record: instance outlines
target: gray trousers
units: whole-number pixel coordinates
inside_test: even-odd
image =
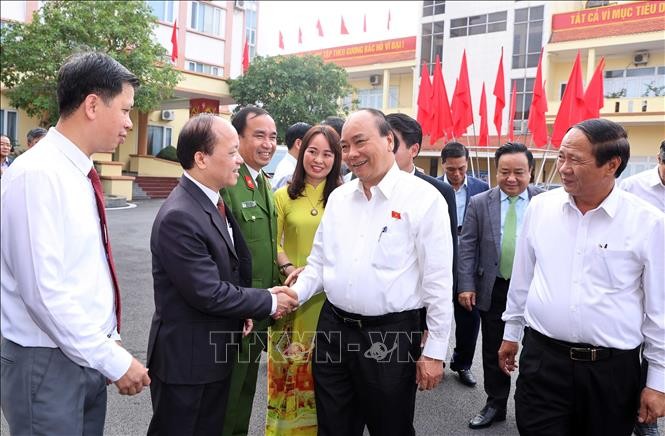
[[[96,370],[77,365],[68,358],[57,348],[33,347],[24,347],[3,338],[1,349],[1,381],[2,385],[0,405],[9,425],[11,436],[36,435],[70,436],[81,435],[103,435],[107,395],[105,377]]]

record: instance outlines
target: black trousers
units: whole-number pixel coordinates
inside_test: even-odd
[[[480,318],[479,311],[474,307],[471,312],[462,307],[457,300],[457,293],[453,291],[453,301],[455,325],[455,346],[450,363],[450,369],[453,371],[465,370],[471,368],[479,331],[480,323]]]
[[[498,363],[498,351],[502,343],[505,324],[501,317],[506,308],[507,294],[510,281],[497,277],[493,287],[490,308],[486,311],[479,311],[481,320],[482,338],[482,351],[484,378],[484,388],[487,395],[487,404],[498,409],[506,409],[511,385],[511,378],[500,370]]]
[[[147,434],[157,436],[171,435],[176,436],[203,436],[208,435],[220,436],[224,427],[224,418],[229,394],[230,376],[221,381],[207,384],[189,385],[167,384],[152,373],[150,389],[153,413]]]
[[[404,312],[404,319],[379,325],[354,325],[341,319],[338,315],[340,311],[326,301],[321,312],[317,330],[315,354],[312,366],[314,380],[318,428],[318,434],[324,436],[330,435],[361,436],[366,425],[371,435],[385,435],[406,436],[416,434],[413,425],[416,391],[416,362],[420,355],[420,342],[422,335],[419,311]]]
[[[602,436],[630,436],[634,425],[641,387],[640,378],[639,347],[633,350],[615,352],[607,359],[595,361],[575,361],[557,345],[553,345],[539,333],[527,328],[520,358],[515,397],[517,425],[521,436],[563,436],[567,435]]]

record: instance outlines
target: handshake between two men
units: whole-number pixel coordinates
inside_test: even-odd
[[[299,305],[298,296],[294,290],[287,286],[276,286],[270,289],[271,293],[276,295],[277,301],[277,305],[275,313],[271,315],[275,319],[279,319],[285,315],[297,309]]]

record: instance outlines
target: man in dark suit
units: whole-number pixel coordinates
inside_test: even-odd
[[[224,425],[224,414],[229,392],[230,377],[241,333],[246,334],[251,330],[251,318],[261,318],[290,311],[298,304],[284,292],[288,288],[259,289],[251,287],[251,257],[239,227],[233,216],[225,213],[225,206],[218,193],[221,188],[235,185],[242,159],[238,153],[238,136],[234,128],[222,118],[208,114],[201,114],[189,120],[179,134],[177,150],[178,158],[185,171],[178,185],[162,205],[153,225],[151,240],[155,302],[155,311],[150,332],[147,359],[152,379],[151,394],[154,414],[147,434],[171,435],[219,435]]]
[[[488,184],[481,180],[467,175],[469,153],[466,147],[458,142],[449,142],[444,147],[441,153],[444,175],[438,178],[454,188],[457,212],[458,234],[460,234],[470,199],[474,196],[489,189]],[[476,380],[471,369],[480,323],[480,318],[477,309],[466,310],[459,303],[456,297],[454,301],[455,334],[456,344],[450,366],[451,370],[458,372],[459,380],[465,385],[472,387],[476,385]]]
[[[497,354],[503,338],[504,323],[500,318],[506,306],[506,299],[510,278],[516,238],[520,230],[523,216],[531,197],[542,192],[539,188],[528,186],[534,163],[532,153],[521,143],[506,143],[497,149],[495,156],[497,187],[471,198],[460,238],[460,253],[458,299],[460,304],[469,311],[476,306],[480,313],[482,329],[482,347],[484,382],[487,399],[485,407],[469,421],[469,427],[473,429],[488,427],[495,421],[505,420],[506,408],[511,382],[510,377],[502,372],[498,365]]]

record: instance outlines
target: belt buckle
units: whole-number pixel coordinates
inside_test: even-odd
[[[358,319],[354,319],[345,317],[342,317],[344,322],[348,324],[356,325],[358,328],[362,328],[362,321]]]
[[[591,362],[598,360],[597,352],[598,350],[594,348],[570,348],[569,355],[570,359],[576,361],[593,361]],[[590,358],[579,358],[575,356],[576,351],[577,352],[590,352]]]

